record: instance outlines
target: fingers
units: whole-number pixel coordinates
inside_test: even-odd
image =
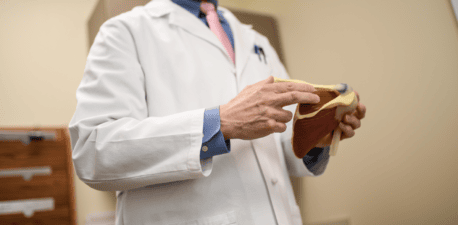
[[[363,103],[358,103],[356,110],[353,114],[357,117],[357,118],[362,119],[364,118],[366,113],[366,109],[365,105],[361,104]]]
[[[365,117],[365,115],[366,109],[364,105],[360,103],[359,102],[357,108],[353,113],[349,114],[346,114],[343,118],[342,122],[339,125],[339,127],[342,131],[342,135],[341,140],[352,137],[356,134],[354,130],[359,128],[360,126],[361,128],[361,119]]]
[[[279,83],[275,83],[267,85],[265,86],[266,90],[274,91],[276,93],[283,93],[295,91],[306,92],[313,92],[317,90],[312,86],[313,85],[303,83],[285,82],[281,82]]]
[[[359,119],[363,119],[365,116],[366,111],[366,107],[361,103],[360,102],[360,98],[359,94],[355,89],[354,91],[357,97],[359,104],[358,102],[357,108],[355,114]]]
[[[281,132],[279,133],[286,131],[287,127],[285,123],[277,122],[274,120],[269,120],[268,123],[268,125],[271,131],[274,132]]]
[[[351,115],[348,114],[344,116],[342,121],[345,125],[349,125],[351,126],[353,130],[357,129],[361,126],[361,122],[360,121],[355,115],[351,114]]]
[[[319,103],[320,100],[318,95],[311,93],[317,91],[312,85],[303,83],[285,82],[273,83],[274,79],[271,75],[270,77],[266,79],[261,89],[265,92],[269,93],[275,93],[272,98],[271,104],[276,106],[281,107],[288,105],[299,103],[303,103],[314,104]]]
[[[263,112],[261,115],[274,120],[275,121],[283,123],[286,123],[290,121],[293,117],[293,113],[287,110],[282,109],[270,108],[270,107],[266,109],[268,110],[263,111]]]
[[[260,82],[262,82],[267,84],[271,83],[274,83],[274,77],[273,76],[269,76],[268,78]]]
[[[266,107],[266,110],[262,110],[263,112],[261,115],[268,118],[267,121],[267,129],[271,131],[272,132],[284,132],[286,129],[286,125],[285,123],[289,122],[293,117],[293,116],[292,112],[283,109],[279,110],[275,108]]]
[[[316,104],[320,102],[320,99],[318,95],[311,93],[295,91],[291,92],[290,92],[278,94],[273,97],[273,104],[280,107],[285,107],[283,106],[299,103]]]
[[[350,125],[347,125],[343,123],[339,123],[339,128],[341,129],[342,133],[342,137],[341,139],[345,138],[349,138],[354,136],[355,135],[355,131],[353,129]]]

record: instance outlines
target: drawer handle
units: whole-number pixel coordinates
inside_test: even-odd
[[[51,132],[35,131],[28,131],[30,132],[22,131],[0,131],[0,141],[5,140],[5,141],[9,141],[20,140],[24,145],[28,145],[31,141],[50,140],[55,140],[55,133]]]
[[[33,167],[29,168],[11,169],[4,169],[0,170],[0,178],[5,177],[9,177],[22,176],[25,181],[30,181],[34,175],[50,175],[52,172],[51,167],[47,166],[43,167]]]
[[[50,211],[54,210],[54,199],[52,198],[42,198],[40,199],[32,199],[22,200],[6,201],[0,202],[0,215],[5,214],[12,214],[23,213],[25,217],[29,218],[32,217],[35,211]]]

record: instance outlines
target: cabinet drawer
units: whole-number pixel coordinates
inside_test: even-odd
[[[56,207],[54,210],[48,211],[39,211],[35,212],[31,217],[27,218],[21,213],[14,214],[0,215],[0,224],[3,225],[68,225],[73,224],[70,219],[69,207],[59,207],[61,208]]]
[[[16,200],[23,199],[54,197],[56,205],[63,205],[68,204],[68,182],[67,171],[57,170],[59,171],[52,171],[51,175],[45,176],[34,176],[30,181],[26,181],[21,177],[10,177],[0,178],[1,185],[0,186],[0,201]]]
[[[2,137],[0,139],[0,202],[3,202],[3,206],[4,213],[0,215],[0,225],[7,224],[55,224],[72,225],[76,224],[76,217],[74,197],[73,170],[71,155],[70,139],[67,127],[44,127],[40,128],[14,127],[0,129]],[[34,210],[27,207],[45,206],[52,200],[53,207],[42,211],[36,211],[29,217],[25,216],[28,212]],[[17,207],[26,207],[24,212],[17,212]],[[27,138],[34,139],[29,144]],[[39,201],[47,198],[50,201]],[[48,137],[52,137],[50,141]]]
[[[63,150],[67,147],[62,143],[51,141],[42,141],[32,142],[28,145],[24,145],[19,141],[6,142],[2,141],[0,144],[0,169],[15,168],[27,167],[50,166],[54,169],[59,170],[65,169],[67,166],[67,152]]]

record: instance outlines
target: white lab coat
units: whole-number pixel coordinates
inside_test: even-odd
[[[102,25],[88,56],[83,79],[77,91],[77,107],[69,126],[73,151],[72,156],[78,177],[91,187],[100,190],[117,191],[117,215],[116,224],[161,224],[198,224],[213,225],[238,224],[243,225],[302,224],[299,209],[294,198],[289,176],[319,176],[307,170],[301,159],[295,157],[291,148],[291,121],[286,132],[272,134],[257,140],[231,140],[231,152],[205,161],[200,161],[204,115],[204,109],[227,103],[245,87],[264,79],[271,75],[282,78],[289,78],[278,57],[266,38],[240,22],[227,10],[220,7],[232,30],[235,42],[236,67],[232,62],[221,43],[204,23],[184,9],[168,0],[154,0],[143,7],[139,7],[109,20]],[[264,49],[268,63],[261,61],[254,51],[255,44]],[[284,107],[294,113],[295,105]],[[327,162],[321,165],[326,168]]]

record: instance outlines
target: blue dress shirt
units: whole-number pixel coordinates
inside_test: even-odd
[[[204,122],[203,131],[204,135],[202,143],[200,158],[203,159],[209,158],[213,156],[231,152],[230,151],[230,140],[224,140],[224,136],[220,130],[220,122],[219,107],[206,109],[204,113]],[[314,148],[302,159],[307,168],[314,173],[321,173],[324,167],[320,165],[329,159],[329,147],[323,148]],[[206,19],[206,15],[200,11],[201,0],[171,0],[176,4],[182,7],[201,20],[205,24],[208,26]],[[234,45],[234,41],[231,29],[228,23],[225,19],[221,11],[217,10],[220,22],[230,41],[235,53]],[[214,3],[216,10],[218,5],[217,0],[208,0],[207,2]]]
[[[209,158],[213,156],[231,152],[230,151],[230,140],[225,140],[223,135],[220,129],[220,121],[219,106],[214,108],[206,109],[204,113],[204,121],[203,132],[204,136],[202,141],[202,145],[201,149],[200,158],[203,159]]]

